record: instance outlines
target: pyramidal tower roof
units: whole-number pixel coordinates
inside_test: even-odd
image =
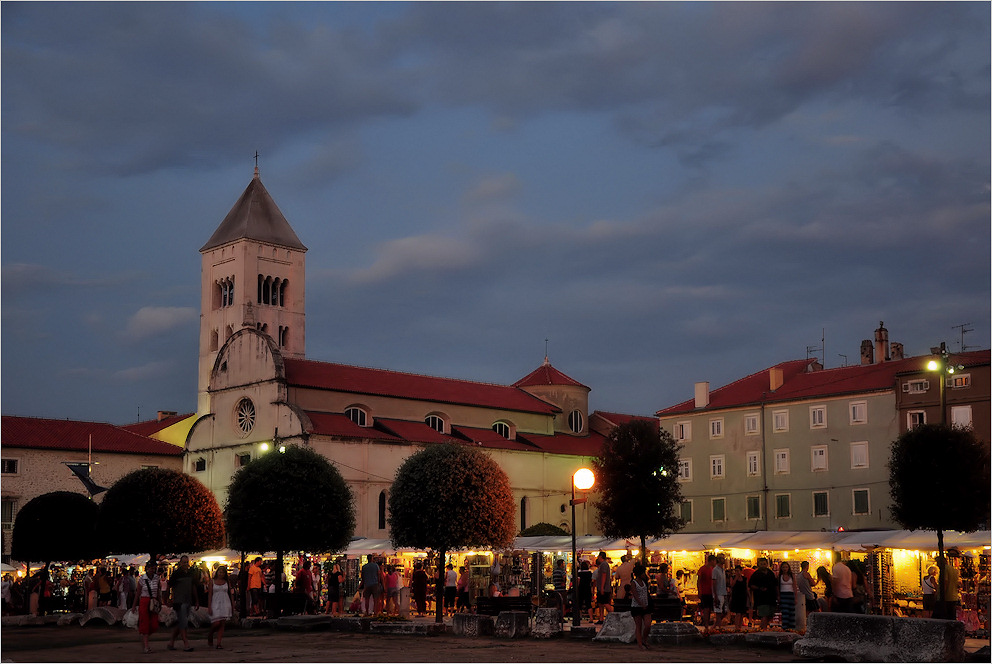
[[[260,180],[258,168],[256,166],[253,178],[243,193],[208,241],[199,251],[203,252],[240,239],[247,239],[305,251],[308,249],[302,243]]]
[[[541,366],[512,385],[515,387],[538,386],[543,385],[561,385],[582,387],[586,387],[553,367],[546,356]]]

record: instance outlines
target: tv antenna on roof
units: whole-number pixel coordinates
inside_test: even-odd
[[[964,341],[964,336],[966,332],[973,331],[973,328],[966,327],[972,323],[966,323],[954,326],[950,329],[960,329],[960,352],[965,352],[969,348],[975,346],[967,346]]]

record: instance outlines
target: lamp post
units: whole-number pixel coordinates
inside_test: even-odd
[[[586,468],[580,468],[573,474],[571,484],[571,498],[570,503],[571,507],[572,565],[572,592],[573,626],[578,627],[580,623],[580,607],[578,594],[577,571],[576,530],[576,516],[575,505],[587,502],[585,496],[576,500],[575,493],[576,487],[581,491],[587,491],[594,485],[595,479],[593,472]]]
[[[954,365],[949,363],[949,355],[945,342],[941,342],[940,346],[930,348],[931,352],[935,357],[927,363],[927,369],[938,373],[939,381],[940,423],[942,427],[947,425],[946,404],[946,376],[954,373],[956,369],[963,369],[963,365]],[[933,617],[938,618],[946,618],[945,585],[945,572],[946,562],[943,541],[943,529],[937,528],[938,550],[938,564],[939,572],[936,604]]]
[[[936,347],[931,347],[931,352],[935,357],[928,362],[927,369],[939,373],[940,425],[947,425],[946,406],[946,379],[947,375],[952,374],[958,369],[963,369],[963,365],[954,365],[949,363],[949,354],[947,350],[945,342],[941,342],[940,346]]]

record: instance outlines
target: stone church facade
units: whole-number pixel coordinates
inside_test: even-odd
[[[589,388],[561,372],[547,361],[512,385],[499,385],[322,362],[305,358],[305,247],[262,184],[257,169],[251,183],[203,248],[198,413],[187,438],[183,469],[207,484],[223,505],[233,473],[251,460],[290,444],[308,445],[330,459],[349,483],[356,499],[357,537],[386,538],[388,493],[397,469],[407,457],[428,445],[445,442],[476,446],[497,461],[509,477],[516,500],[516,521],[519,529],[544,521],[570,529],[570,475],[597,455],[608,431],[633,416],[589,411]],[[576,515],[579,534],[597,534],[594,510],[587,502]]]

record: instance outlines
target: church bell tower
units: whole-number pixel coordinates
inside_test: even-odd
[[[270,336],[285,357],[305,358],[305,254],[307,250],[262,184],[257,165],[251,182],[201,250],[201,306],[199,352],[198,414],[210,412],[207,390],[217,353],[226,340],[243,327],[251,327]]]

